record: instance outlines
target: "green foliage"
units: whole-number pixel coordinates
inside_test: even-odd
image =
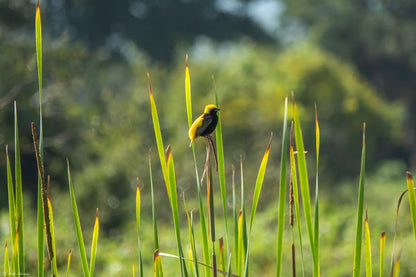
[[[330,224],[324,221],[334,212],[331,200],[322,201],[322,218],[318,206],[318,183],[319,131],[316,131],[316,175],[315,224],[312,229],[312,207],[305,152],[309,147],[302,137],[311,133],[312,127],[305,127],[303,135],[300,126],[300,116],[309,118],[305,125],[309,126],[312,101],[317,101],[322,112],[321,121],[329,125],[324,126],[322,152],[328,154],[322,158],[325,168],[348,175],[350,170],[358,170],[354,153],[327,151],[332,145],[347,152],[358,147],[353,135],[357,130],[357,121],[365,120],[372,126],[371,130],[373,146],[365,151],[372,160],[380,156],[376,149],[384,144],[400,142],[402,138],[397,122],[402,121],[402,111],[399,105],[386,102],[375,94],[374,90],[356,74],[353,68],[308,42],[276,54],[275,49],[254,46],[249,43],[234,45],[195,61],[193,65],[199,69],[194,79],[195,106],[200,107],[211,100],[211,81],[207,77],[214,73],[218,76],[219,90],[214,86],[215,103],[222,109],[216,135],[219,158],[219,176],[220,194],[215,189],[208,166],[208,202],[203,201],[198,169],[204,156],[199,139],[192,148],[192,158],[188,147],[186,131],[192,121],[191,97],[189,72],[186,73],[184,98],[182,77],[178,75],[179,62],[161,70],[157,65],[146,63],[137,49],[131,48],[134,59],[124,62],[116,62],[107,57],[105,50],[92,53],[79,44],[70,49],[65,39],[52,45],[49,53],[52,61],[47,73],[42,77],[42,61],[40,16],[37,12],[36,37],[39,91],[39,102],[45,105],[45,117],[48,121],[46,133],[53,136],[63,130],[68,132],[61,145],[52,137],[45,156],[49,157],[47,165],[57,176],[64,166],[62,156],[66,153],[76,166],[81,211],[99,205],[104,212],[104,242],[97,255],[98,225],[98,211],[94,227],[89,265],[81,228],[84,213],[79,213],[68,164],[67,168],[70,198],[54,211],[55,218],[52,222],[52,242],[77,238],[79,251],[73,271],[88,276],[104,272],[109,275],[119,275],[124,269],[117,269],[113,262],[123,261],[123,266],[135,263],[137,250],[155,255],[144,255],[143,268],[149,269],[153,267],[155,276],[169,276],[181,269],[183,277],[188,275],[183,251],[190,242],[195,262],[203,251],[206,274],[216,270],[215,252],[217,248],[214,230],[225,233],[227,251],[232,252],[228,245],[227,190],[225,183],[230,164],[236,160],[235,153],[242,153],[246,161],[256,160],[263,146],[261,142],[267,132],[283,125],[281,160],[278,240],[280,248],[277,259],[267,250],[276,235],[268,226],[276,226],[275,193],[260,194],[275,172],[265,175],[267,162],[270,154],[270,142],[258,171],[255,163],[246,162],[248,176],[244,177],[241,158],[241,212],[237,220],[236,193],[233,185],[233,208],[235,253],[235,267],[228,252],[228,277],[233,270],[246,276],[251,272],[268,275],[274,259],[278,262],[278,271],[288,258],[284,255],[287,245],[284,228],[285,204],[286,129],[287,109],[281,109],[280,104],[290,90],[295,89],[301,99],[298,111],[294,105],[295,130],[299,176],[306,228],[301,226],[298,200],[296,195],[295,207],[298,224],[291,232],[308,233],[310,253],[304,257],[301,242],[292,245],[301,248],[302,264],[305,257],[307,265],[312,259],[313,267],[305,267],[305,275],[320,276],[319,254],[331,265],[333,261],[327,254],[334,248],[319,243],[320,226],[343,223],[350,232],[349,239],[354,231],[344,219]],[[25,272],[26,261],[34,260],[32,256],[24,258],[23,237],[32,245],[29,238],[23,236],[23,226],[34,226],[32,209],[26,209],[28,213],[23,224],[23,200],[20,152],[20,137],[15,111],[15,196],[13,190],[10,163],[7,155],[7,168],[10,208],[9,215],[13,247],[12,264],[15,272]],[[132,177],[147,171],[145,160],[148,148],[154,145],[152,129],[155,133],[161,167],[157,172],[157,184],[163,177],[169,202],[165,199],[160,186],[156,186],[156,201],[153,196],[153,181],[150,169],[151,197],[146,191],[136,199],[136,222],[131,224],[134,204]],[[188,218],[189,241],[181,240],[180,233],[185,227],[180,221],[182,215],[177,194],[182,189],[192,199],[196,192],[199,199],[190,201],[191,209],[198,206],[201,232],[194,233],[192,216]],[[149,67],[158,81],[158,106],[164,115],[159,119],[152,91],[150,87],[150,110],[147,102],[144,73]],[[356,237],[361,243],[364,171],[362,163]],[[245,215],[245,190],[253,191],[250,221],[247,226]],[[43,237],[39,236],[38,253],[38,276],[43,274]],[[72,205],[75,232],[66,230],[68,225],[62,218],[68,215],[69,200]],[[62,251],[52,262],[55,276],[64,263]],[[164,140],[175,146],[175,159],[180,161],[175,168],[171,148],[165,152],[162,140],[162,127]],[[205,217],[208,205],[212,246],[209,246]],[[295,154],[291,147],[291,167],[296,181]],[[10,271],[7,247],[4,253],[4,271]],[[367,261],[371,260],[368,230],[366,237]],[[138,250],[133,243],[135,231],[140,233]],[[193,158],[196,180],[188,174]],[[42,100],[42,78],[48,80],[44,93],[46,97]],[[174,244],[171,240],[175,240],[179,256],[170,255]],[[30,97],[26,95],[23,99],[23,107],[30,107]],[[410,195],[411,213],[414,219],[414,194]],[[150,204],[153,210],[153,226],[149,215],[140,211],[150,210]],[[173,230],[165,215],[172,211]],[[222,207],[224,221],[214,219]],[[225,269],[224,251],[221,247],[221,268]],[[38,233],[43,233],[43,220],[38,220]],[[333,243],[339,245],[342,235],[336,234]],[[141,256],[139,255],[140,274],[144,275]],[[156,221],[161,224],[160,244]],[[66,261],[68,276],[71,257],[71,253]],[[214,206],[214,198],[220,198],[221,205]],[[257,179],[253,186],[247,181],[254,179],[257,171]],[[62,195],[57,188],[56,199],[61,200]],[[332,160],[343,161],[342,165],[332,164]],[[155,216],[155,202],[161,215]],[[32,273],[34,266],[30,264],[26,269]],[[349,163],[344,157],[351,157],[355,162]],[[398,272],[400,257],[395,260]],[[380,138],[386,140],[381,144],[375,141]],[[11,43],[0,41],[0,47]],[[167,266],[162,270],[162,257]],[[40,107],[41,130],[43,113]],[[220,54],[223,58],[221,62],[216,63]],[[200,271],[194,262],[195,269],[194,274]],[[323,262],[323,270],[330,271]],[[197,189],[188,188],[196,184]],[[413,193],[413,183],[409,188]],[[29,115],[34,111],[25,111]]]
[[[313,276],[319,277],[319,266],[318,259],[317,255],[318,251],[315,247],[314,232],[312,225],[312,214],[309,185],[305,152],[303,137],[297,107],[294,101],[294,96],[292,93],[293,103],[294,131],[298,162],[299,180],[301,196],[304,210],[304,215],[306,223],[308,236],[309,236],[310,247],[312,251],[313,263]]]
[[[362,240],[363,226],[362,228],[363,222],[364,200],[364,190],[365,192],[364,186],[365,182],[366,146],[366,125],[364,122],[363,127],[362,152],[361,159],[361,164],[359,186],[358,198],[357,211],[356,236],[354,252],[354,257],[353,276],[360,276],[361,256],[361,250]]]
[[[85,248],[84,242],[78,210],[75,197],[75,192],[74,194],[70,171],[69,162],[68,163],[68,181],[71,200],[73,215],[75,226],[76,231],[79,250],[80,252],[84,277],[88,277],[90,272],[89,271],[87,258]]]

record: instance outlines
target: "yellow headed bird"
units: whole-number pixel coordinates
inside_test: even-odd
[[[207,137],[208,136],[215,130],[218,120],[217,111],[221,110],[215,106],[216,105],[210,104],[205,106],[204,113],[195,120],[189,130],[190,146],[192,145],[193,141],[197,138],[201,136]]]

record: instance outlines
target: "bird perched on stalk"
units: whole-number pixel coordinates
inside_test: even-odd
[[[205,106],[204,113],[195,120],[189,130],[190,146],[192,145],[193,141],[197,138],[201,136],[204,137],[210,137],[209,135],[215,130],[218,120],[217,112],[221,109],[218,108],[212,104],[210,104]]]

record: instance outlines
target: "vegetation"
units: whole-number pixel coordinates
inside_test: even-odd
[[[0,237],[6,248],[0,254],[5,276],[18,274],[84,276],[104,275],[173,276],[247,275],[308,276],[358,276],[362,273],[384,276],[412,275],[416,273],[411,262],[415,254],[413,241],[416,237],[416,200],[412,176],[400,161],[383,161],[407,139],[401,129],[405,114],[403,104],[385,101],[349,64],[330,54],[311,41],[300,42],[276,55],[275,49],[246,42],[220,49],[207,45],[205,58],[186,61],[184,86],[183,61],[174,62],[170,67],[160,67],[147,61],[143,54],[133,46],[128,50],[137,57],[128,62],[110,61],[105,51],[91,52],[80,43],[69,51],[67,41],[43,43],[51,48],[45,53],[42,49],[42,29],[38,2],[35,21],[36,55],[32,55],[24,44],[11,48],[13,41],[9,40],[0,43],[8,52],[34,58],[28,67],[9,63],[11,78],[5,86],[13,87],[0,100],[5,116],[2,141],[15,140],[6,148],[3,173],[8,194],[1,194],[9,210],[0,214]],[[209,145],[200,137],[189,149],[187,133],[193,118],[207,102],[221,108],[215,138],[218,161],[218,172]],[[25,81],[28,69],[37,71],[38,90],[35,102],[32,95],[24,95],[24,88],[34,86],[35,80]],[[195,69],[191,92],[190,67]],[[38,115],[40,120],[29,128],[28,120],[35,121]],[[297,99],[292,94],[289,105],[288,93],[295,90]],[[10,157],[9,151],[14,154],[14,171]],[[33,184],[32,197],[27,184]],[[85,76],[91,76],[91,82],[85,82]],[[350,179],[359,172],[359,180]],[[274,133],[267,142],[270,130]],[[9,106],[13,98],[19,99]]]

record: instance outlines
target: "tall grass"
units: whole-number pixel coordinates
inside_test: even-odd
[[[253,230],[258,207],[261,202],[261,193],[272,148],[272,136],[263,155],[259,154],[260,163],[251,197],[247,197],[246,189],[248,180],[244,178],[243,162],[240,158],[240,192],[235,182],[236,171],[232,166],[232,196],[227,196],[227,161],[224,150],[229,142],[223,139],[223,128],[227,127],[220,114],[215,136],[216,144],[207,141],[205,167],[201,176],[198,170],[197,152],[204,150],[192,145],[198,206],[198,211],[189,211],[184,200],[184,214],[179,207],[178,192],[172,146],[164,147],[162,130],[154,94],[148,74],[150,108],[159,160],[172,214],[173,228],[170,234],[175,237],[178,254],[174,255],[163,251],[159,242],[165,238],[158,235],[156,207],[153,186],[152,166],[149,152],[150,195],[142,194],[138,180],[136,190],[136,202],[131,204],[133,211],[135,206],[136,218],[138,265],[139,276],[144,276],[145,265],[153,264],[153,276],[162,276],[166,274],[162,265],[162,258],[176,259],[181,270],[181,276],[249,276],[252,260],[250,254],[250,246],[261,234],[255,234]],[[288,101],[281,103],[284,109],[283,128],[281,136],[279,189],[276,240],[276,276],[280,276],[283,269],[289,267],[283,263],[285,254],[292,260],[291,272],[293,277],[300,272],[303,276],[309,271],[313,272],[313,276],[320,276],[320,241],[319,180],[320,131],[318,120],[318,115],[315,108],[315,194],[313,198],[310,192],[307,159],[299,111],[292,95],[293,117],[291,137],[289,144],[287,131],[288,111]],[[60,234],[55,232],[52,206],[53,202],[49,195],[50,177],[45,183],[45,175],[43,151],[42,95],[42,41],[40,7],[38,1],[35,17],[36,49],[39,89],[39,136],[32,124],[34,147],[38,164],[37,233],[37,276],[45,276],[44,247],[48,249],[49,264],[52,276],[70,274],[72,251],[69,251],[66,265],[58,262],[55,240]],[[10,229],[9,243],[4,242],[3,275],[8,276],[25,275],[27,271],[24,228],[22,173],[17,106],[15,101],[14,106],[14,174],[8,148],[6,145],[6,166]],[[370,225],[366,211],[364,219],[365,161],[365,123],[363,129],[361,161],[358,194],[355,244],[350,246],[354,253],[352,268],[353,276],[360,276],[362,243],[364,238],[366,276],[371,276],[373,271]],[[96,260],[100,253],[98,242],[100,223],[97,209],[92,233],[91,252],[87,255],[76,197],[69,164],[67,160],[68,186],[75,228],[73,235],[77,240],[82,268],[82,272],[74,272],[74,275],[95,276],[97,271]],[[400,196],[396,212],[396,222],[392,245],[391,276],[398,276],[400,269],[400,254],[396,253],[395,246],[399,208],[405,194],[408,193],[409,207],[414,235],[416,240],[416,200],[412,175],[409,171],[406,175],[406,191]],[[147,252],[142,252],[142,198],[151,198],[154,247],[153,256]],[[185,70],[185,105],[188,127],[192,124],[192,106],[191,83],[187,56]],[[380,254],[379,273],[383,276],[387,233],[383,232],[380,238]],[[291,232],[291,253],[284,251],[284,235],[289,224]],[[221,197],[222,217],[214,210],[214,201],[219,189]],[[220,93],[213,78],[214,84],[213,95],[214,103],[221,108]],[[186,217],[187,223],[188,240],[183,240],[181,236],[185,224],[179,221]],[[211,169],[212,157],[214,153],[216,148],[218,172]],[[304,251],[309,251],[312,258],[312,265],[305,264]],[[222,223],[225,228],[224,237],[217,238],[217,229]],[[194,216],[198,212],[200,233],[198,236]],[[303,245],[302,238],[306,235],[309,240],[309,249]],[[286,176],[289,151],[290,179]],[[248,198],[251,202],[251,209],[246,212],[246,202]],[[288,203],[290,219],[288,224],[285,218]],[[201,188],[202,183],[206,183],[206,198]],[[297,268],[296,258],[301,260],[301,269]],[[188,259],[184,255],[184,249],[188,249]],[[226,206],[231,199],[233,207]],[[302,227],[303,223],[306,227],[306,234]],[[133,263],[133,277],[136,268]],[[263,251],[269,253],[269,248]],[[153,263],[147,262],[153,258]],[[297,245],[301,251],[296,250]]]
[[[364,197],[365,170],[365,128],[366,126],[364,122],[363,127],[363,137],[362,148],[361,165],[360,176],[359,187],[358,202],[357,213],[356,236],[354,252],[354,256],[353,277],[360,276],[361,256],[362,235],[363,231],[363,219]]]

